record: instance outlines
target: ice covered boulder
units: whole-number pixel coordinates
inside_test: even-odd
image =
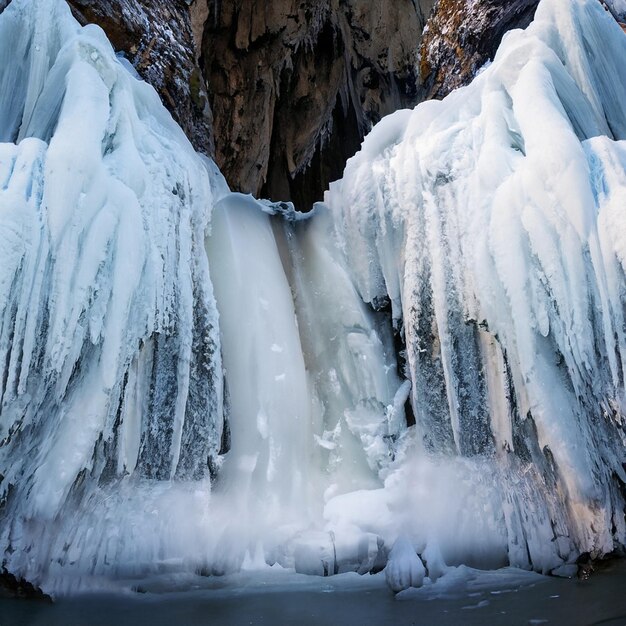
[[[426,575],[426,571],[420,558],[415,551],[411,542],[405,537],[400,537],[396,541],[389,555],[387,564],[385,570],[385,575],[388,586],[394,593],[398,593],[412,587],[417,588],[422,586]]]
[[[373,534],[356,531],[351,533],[345,529],[341,533],[308,531],[301,533],[293,539],[291,551],[294,558],[293,566],[298,573],[326,576],[352,572],[363,574],[379,571],[384,567],[387,555],[382,539]],[[286,566],[291,563],[283,562]]]

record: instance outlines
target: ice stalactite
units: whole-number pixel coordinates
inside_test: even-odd
[[[6,566],[36,580],[59,563],[96,574],[125,562],[124,551],[143,545],[148,552],[136,555],[138,562],[153,560],[148,540],[133,547],[117,541],[124,518],[124,498],[140,507],[137,493],[150,492],[155,482],[172,479],[208,481],[209,461],[217,456],[222,423],[222,371],[216,310],[203,246],[212,200],[212,179],[204,164],[163,107],[153,89],[132,77],[118,60],[99,27],[80,28],[63,2],[14,0],[0,18],[0,162],[0,368],[1,372],[0,467],[0,537]]]
[[[626,157],[625,70],[626,38],[599,2],[543,0],[529,29],[508,33],[492,65],[471,84],[440,102],[425,103],[411,112],[398,112],[377,125],[327,196],[360,294],[367,303],[388,297],[406,341],[412,405],[416,419],[415,442],[404,449],[405,457],[388,478],[381,497],[409,512],[405,525],[420,550],[431,541],[439,545],[446,559],[491,563],[501,560],[547,572],[583,552],[605,555],[624,543],[624,360],[626,356],[624,313],[626,215],[623,210]],[[329,513],[340,522],[342,509],[335,503]],[[380,509],[380,497],[369,494],[376,508]]]

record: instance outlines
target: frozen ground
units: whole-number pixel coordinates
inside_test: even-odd
[[[382,575],[364,576],[349,574],[328,578],[308,577],[285,572],[244,573],[228,577],[196,580],[199,590],[158,593],[158,584],[153,583],[146,594],[79,596],[50,605],[24,601],[0,600],[0,626],[106,626],[183,624],[187,626],[245,624],[376,624],[455,624],[528,624],[611,625],[626,624],[626,596],[623,591],[626,580],[626,562],[611,562],[587,581],[552,578],[510,569],[487,573],[460,567],[455,578],[449,576],[445,587],[439,583],[395,597],[389,592]],[[189,578],[184,584],[194,584]]]

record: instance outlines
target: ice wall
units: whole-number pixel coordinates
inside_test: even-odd
[[[328,218],[305,224],[293,211],[230,193],[213,163],[197,155],[150,88],[128,70],[97,27],[80,28],[62,0],[14,0],[0,18],[0,125],[0,540],[3,567],[57,593],[105,585],[107,580],[170,572],[228,572],[257,557],[294,565],[293,547],[307,529],[321,527],[323,495],[381,486],[379,471],[390,463],[404,421],[403,406],[393,402],[409,390],[397,377],[390,330],[360,299],[352,285],[336,242],[315,241],[329,225]],[[324,306],[316,309],[316,298],[323,292]],[[330,336],[330,347],[318,348]]]
[[[130,563],[151,563],[170,531],[165,517],[152,524],[149,510],[162,508],[159,481],[206,481],[218,451],[222,429],[222,371],[216,309],[203,247],[217,174],[210,172],[163,107],[153,89],[134,78],[117,60],[101,29],[79,27],[64,2],[15,0],[0,16],[0,306],[0,542],[5,567],[38,581],[50,568],[49,563],[94,574]],[[198,507],[191,489],[171,496],[182,509]],[[128,516],[141,525],[123,525]]]
[[[492,65],[469,86],[444,99],[394,114],[377,125],[347,167],[343,180],[332,185],[325,200],[337,217],[338,231],[359,292],[366,303],[390,298],[394,317],[405,339],[413,410],[417,422],[413,441],[402,450],[403,459],[388,476],[385,487],[362,512],[400,509],[397,532],[407,532],[421,551],[437,544],[447,560],[470,559],[483,563],[508,560],[515,565],[547,571],[583,552],[607,554],[624,541],[624,361],[626,354],[624,315],[625,228],[626,103],[626,36],[596,0],[542,0],[530,29],[508,33]],[[354,521],[347,502],[336,501],[326,510],[334,525]]]

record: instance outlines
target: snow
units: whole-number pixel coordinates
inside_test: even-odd
[[[268,569],[319,575],[383,570],[393,590],[408,594],[452,588],[477,568],[514,567],[570,576],[582,551],[600,557],[626,542],[623,501],[625,328],[623,308],[626,260],[626,143],[624,34],[596,0],[542,0],[533,26],[507,35],[495,59],[466,89],[382,120],[321,203],[305,217],[288,204],[231,193],[213,161],[196,153],[149,87],[138,80],[96,27],[79,27],[62,0],[14,0],[0,16],[0,89],[0,162],[0,546],[3,566],[58,594],[163,576],[178,580]]]

